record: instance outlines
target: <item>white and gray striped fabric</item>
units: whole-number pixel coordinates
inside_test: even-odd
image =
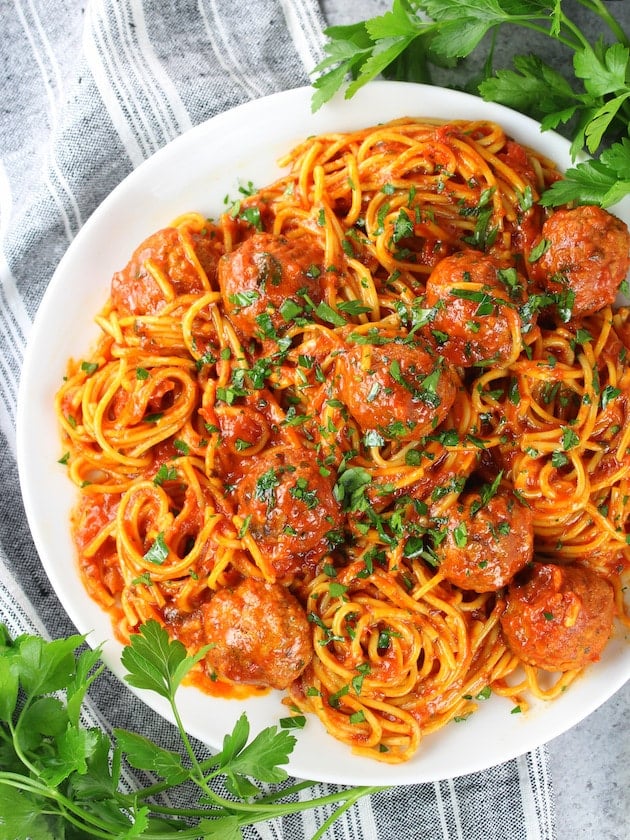
[[[21,365],[31,323],[55,267],[84,222],[115,185],[146,158],[192,126],[245,101],[305,84],[323,51],[325,18],[317,0],[248,0],[240,6],[235,0],[3,0],[1,8],[0,178],[1,286],[0,323],[0,482],[0,618],[13,633],[36,632],[56,637],[74,632],[46,578],[31,539],[21,503],[15,459],[16,402]],[[441,782],[389,790],[365,800],[328,831],[327,837],[351,840],[516,840],[551,840],[555,837],[553,800],[544,748],[485,772]],[[112,676],[105,676],[94,687],[90,714],[104,725],[130,728],[154,737],[169,749],[177,740],[171,726],[155,716]],[[267,840],[310,838],[328,814],[318,811],[249,829],[245,836]],[[324,7],[351,7],[345,0],[328,0]],[[331,789],[319,784],[305,798]],[[357,1],[355,19],[366,17]],[[390,4],[376,3],[378,12]]]

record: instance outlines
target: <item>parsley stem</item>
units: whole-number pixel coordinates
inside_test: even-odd
[[[225,814],[237,815],[240,825],[247,825],[313,809],[327,805],[335,805],[341,802],[340,808],[346,810],[361,798],[387,788],[383,786],[358,786],[305,801],[291,802],[275,802],[266,797],[249,802],[226,800],[216,796],[216,800],[223,804],[214,810],[206,808],[189,808],[185,809],[158,805],[151,802],[151,812],[167,815],[206,818],[218,816],[221,810]],[[284,798],[300,789],[312,786],[314,782],[306,782],[278,792],[277,799]]]
[[[350,793],[352,793],[344,803],[338,806],[324,822],[310,840],[320,840],[329,827],[334,823],[361,798],[366,795],[373,794],[386,789],[385,787],[380,787],[375,786],[371,787],[357,787]]]
[[[203,807],[180,807],[160,805],[153,802],[148,805],[152,814],[159,814],[163,816],[180,817],[191,819],[217,819],[228,815],[223,808]]]
[[[271,805],[267,808],[258,807],[258,802],[252,803],[251,810],[248,816],[242,818],[241,825],[247,825],[246,819],[253,823],[271,819],[318,808],[328,805],[339,805],[324,825],[331,825],[339,815],[354,805],[359,799],[387,789],[387,786],[357,786],[346,790],[328,794],[306,801]],[[320,829],[312,840],[321,837],[323,833]],[[242,803],[229,803],[230,807],[234,804],[238,805]],[[258,816],[254,815],[257,809]]]
[[[260,803],[270,803],[290,796],[301,791],[309,788],[313,786],[314,782],[310,780],[304,780],[295,784],[266,795],[257,800]]]
[[[310,780],[304,780],[278,790],[256,799],[256,805],[267,805],[289,797],[296,793],[313,786],[314,782]],[[159,782],[142,788],[137,788],[131,793],[127,794],[121,793],[121,800],[133,802],[139,799],[145,801],[173,788],[169,782]],[[198,763],[199,767],[204,774],[212,768],[217,767],[217,763],[213,756]],[[218,807],[224,807],[218,802],[226,802],[231,808],[234,803],[230,800],[220,800],[218,796],[214,793],[213,798]],[[223,771],[217,770],[210,778],[220,775]],[[162,809],[160,813],[167,813],[168,809]],[[207,816],[208,811],[204,812]]]
[[[601,0],[577,0],[580,4],[598,16],[606,24],[617,39],[620,42],[625,46],[630,46],[630,39],[615,17],[611,14],[609,10]]]
[[[197,757],[193,749],[183,724],[174,696],[174,691],[170,696],[169,700],[176,724],[179,731],[182,742],[191,761],[191,776],[193,781],[203,790],[204,790],[210,799],[218,804],[221,803],[221,798],[217,796],[208,783],[209,780],[212,776],[207,777],[204,773]],[[221,770],[217,770],[214,775],[218,775]]]
[[[70,809],[60,805],[60,811],[56,813],[63,817],[64,821],[74,826],[83,832],[87,832],[90,837],[99,838],[103,840],[113,840],[118,835],[119,827],[115,827],[116,833],[115,835],[112,830],[106,826],[103,828],[98,828],[91,814],[80,809],[73,807]],[[77,817],[74,812],[79,815]]]
[[[219,766],[213,755],[202,761],[195,760],[195,768],[191,768],[188,772],[195,775],[195,779],[189,779],[203,788],[212,798],[215,804],[229,800],[220,800],[217,794],[207,788],[206,782],[211,779],[221,775],[223,771]],[[164,781],[141,787],[135,788],[131,793],[121,793],[120,796],[123,801],[133,802],[139,799],[144,801],[153,797],[159,796],[160,794],[173,788],[171,782]],[[200,776],[204,777],[204,784],[200,786]],[[278,792],[277,797],[287,795],[283,792]],[[305,781],[304,785],[309,786],[314,783]],[[215,768],[214,772],[210,773],[207,772]],[[199,774],[193,772],[199,770]],[[188,755],[191,755],[187,748]],[[273,801],[270,797],[268,801]]]
[[[4,785],[16,788],[21,790],[43,795],[49,798],[58,798],[55,796],[51,797],[49,789],[47,786],[30,777],[9,771],[0,771],[0,786]]]
[[[66,821],[88,832],[90,837],[98,837],[112,840],[116,836],[104,821],[76,805],[60,793],[58,789],[24,775],[7,771],[0,771],[0,787],[3,785],[36,795],[56,803],[58,810],[47,812],[60,816]]]
[[[573,33],[578,43],[572,48],[576,50],[580,47],[586,49],[593,50],[588,40],[584,35],[580,28],[569,18],[566,15],[562,14],[562,24]],[[558,36],[557,40],[561,40]]]
[[[8,723],[11,735],[13,745],[16,755],[22,763],[33,775],[38,776],[38,771],[34,764],[30,761],[22,749],[19,734],[22,720],[24,719],[25,715],[31,704],[31,698],[27,698],[22,709],[15,725],[10,720]]]
[[[563,14],[563,22],[576,38],[573,40],[561,34],[552,34],[549,28],[538,24],[526,18],[522,19],[516,18],[507,22],[552,38],[572,50],[577,50],[581,47],[588,46],[588,42],[577,27],[567,18]]]

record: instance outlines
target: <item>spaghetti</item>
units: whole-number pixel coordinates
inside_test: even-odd
[[[270,186],[246,194],[215,222],[192,212],[145,240],[112,281],[110,300],[97,319],[102,335],[87,359],[71,362],[56,401],[70,476],[80,490],[72,524],[82,578],[91,596],[108,612],[122,641],[153,618],[192,652],[209,645],[193,679],[208,693],[242,696],[275,687],[286,691],[290,706],[319,716],[329,733],[364,754],[388,763],[408,760],[424,736],[469,713],[492,691],[525,710],[527,695],[554,698],[603,650],[616,616],[626,622],[621,580],[629,565],[630,467],[630,311],[611,306],[628,268],[630,239],[623,223],[594,207],[545,212],[536,199],[560,175],[550,161],[513,141],[493,122],[401,120],[363,130],[309,138],[281,162],[287,173]],[[582,291],[594,282],[596,305]],[[588,262],[588,280],[578,272]]]

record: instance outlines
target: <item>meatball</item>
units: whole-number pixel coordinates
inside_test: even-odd
[[[456,397],[458,380],[454,372],[422,340],[398,341],[383,329],[367,335],[373,343],[351,345],[338,356],[337,364],[339,395],[363,432],[377,430],[384,438],[403,441],[418,440],[431,433],[446,416]]]
[[[630,234],[624,222],[597,206],[579,206],[573,209],[560,209],[548,218],[543,225],[539,241],[534,246],[534,251],[539,246],[544,247],[542,255],[529,263],[531,278],[549,292],[555,294],[567,291],[571,293],[573,317],[589,315],[614,302],[620,285],[626,276],[630,265]]]
[[[128,315],[156,314],[165,306],[169,298],[146,265],[150,262],[158,274],[162,276],[172,288],[174,295],[202,293],[207,290],[206,281],[189,255],[176,228],[165,228],[149,236],[134,252],[126,267],[113,275],[111,286],[112,303],[120,313]],[[210,236],[192,232],[191,236],[196,256],[210,281],[215,277],[217,263],[216,244]]]
[[[342,515],[338,502],[334,499],[332,481],[319,472],[313,453],[295,450],[288,453],[281,449],[258,458],[243,466],[247,471],[237,486],[238,513],[248,524],[248,531],[279,579],[315,566],[330,548],[329,538],[342,524]]]
[[[445,524],[446,536],[436,549],[440,564],[440,570],[446,579],[462,589],[483,592],[495,591],[507,585],[512,578],[533,559],[533,517],[530,509],[519,503],[513,495],[506,490],[500,489],[485,502],[478,492],[468,492],[462,495],[457,505],[452,508]]]
[[[298,677],[311,660],[313,653],[310,628],[304,610],[297,600],[283,585],[247,578],[233,588],[219,590],[203,608],[204,633],[211,646],[205,658],[206,667],[225,679],[240,683],[283,689]]]
[[[258,338],[273,338],[275,332],[280,334],[290,326],[295,307],[287,307],[287,302],[292,301],[302,312],[309,303],[318,304],[322,299],[321,276],[324,270],[324,252],[316,240],[306,236],[291,239],[266,233],[257,233],[244,241],[235,250],[221,258],[218,268],[218,279],[225,310],[241,339]]]
[[[523,580],[516,579],[508,588],[506,608],[501,619],[502,629],[509,648],[525,662],[549,671],[565,671],[581,668],[598,659],[611,634],[615,610],[613,588],[607,580],[591,569],[575,565],[560,565],[535,562],[524,574]]]
[[[518,297],[522,292],[524,283],[513,267],[505,267],[490,256],[471,251],[464,251],[442,259],[434,268],[426,283],[426,304],[435,311],[426,331],[439,345],[440,353],[453,364],[467,367],[492,360],[501,363],[520,350],[520,318],[514,305],[510,300],[510,288]],[[516,339],[518,347],[513,347]]]

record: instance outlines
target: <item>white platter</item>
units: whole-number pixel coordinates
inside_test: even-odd
[[[98,334],[92,318],[107,300],[112,273],[124,266],[135,247],[148,235],[185,211],[195,210],[214,217],[222,210],[226,194],[236,198],[239,185],[252,181],[256,187],[271,182],[280,172],[275,161],[296,143],[315,132],[352,130],[402,116],[496,120],[517,140],[540,150],[563,168],[570,166],[569,143],[554,133],[541,133],[537,123],[511,110],[456,91],[406,83],[373,82],[350,101],[339,98],[313,114],[310,88],[295,89],[242,105],[190,130],[143,163],[110,194],[73,241],[49,284],[36,317],[24,363],[18,409],[18,463],[25,506],[36,547],[56,593],[79,632],[88,633],[90,644],[104,643],[104,662],[121,677],[120,645],[114,641],[109,619],[87,596],[77,574],[69,527],[69,513],[76,493],[58,459],[62,455],[53,402],[69,358],[84,356]],[[527,714],[512,715],[510,701],[491,697],[466,723],[452,724],[425,740],[413,761],[393,767],[355,756],[324,732],[318,720],[310,717],[304,730],[297,732],[298,740],[288,770],[297,777],[343,784],[404,784],[433,781],[480,770],[515,757],[559,735],[591,713],[630,678],[630,640],[618,631],[599,662],[554,703],[536,703]],[[244,709],[255,732],[287,715],[279,693],[245,702],[212,698],[186,687],[178,698],[188,733],[216,748]],[[167,706],[151,694],[137,692],[151,707],[168,718]],[[630,223],[630,201],[614,210]]]

